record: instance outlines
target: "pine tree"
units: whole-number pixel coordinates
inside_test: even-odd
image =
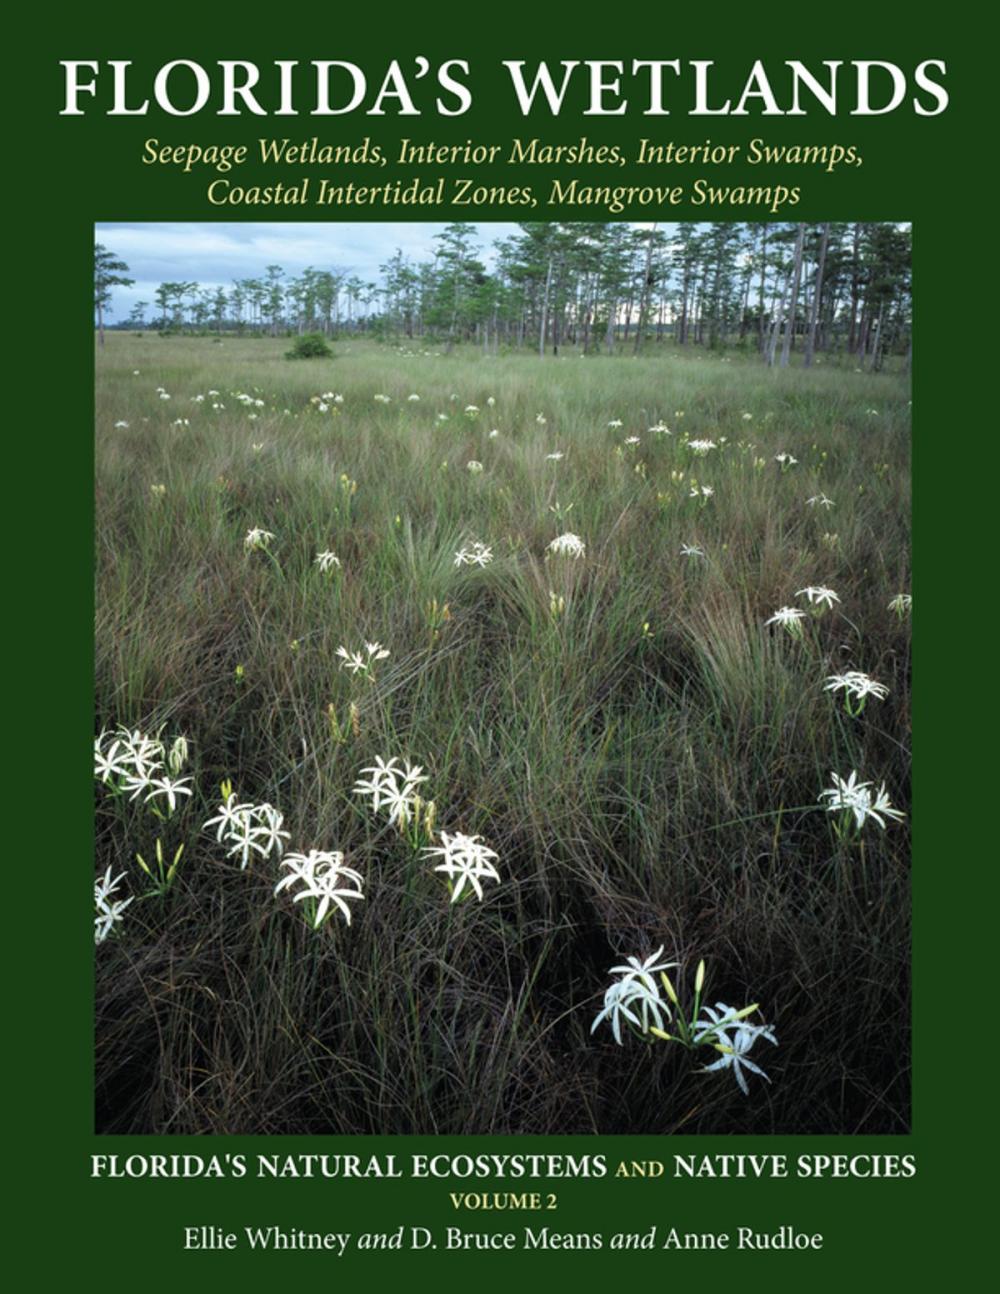
[[[111,312],[111,289],[115,286],[132,286],[134,279],[124,276],[130,267],[123,261],[119,259],[103,245],[98,243],[95,247],[95,274],[94,287],[98,334],[100,346],[104,346],[104,315]]]

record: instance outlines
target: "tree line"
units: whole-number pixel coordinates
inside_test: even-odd
[[[570,348],[587,353],[635,353],[668,341],[680,346],[756,351],[767,365],[787,366],[796,353],[808,367],[819,353],[851,355],[862,366],[878,371],[887,355],[911,356],[911,229],[895,223],[685,223],[669,225],[522,223],[516,236],[495,240],[488,258],[472,224],[451,223],[435,236],[433,253],[424,260],[410,260],[399,250],[380,267],[377,281],[365,281],[348,270],[308,268],[295,276],[272,264],[259,276],[235,280],[228,288],[183,281],[160,283],[151,302],[137,302],[119,327],[237,334],[365,333],[396,342],[479,345],[485,350],[531,347],[544,356]],[[101,338],[114,286],[131,285],[127,265],[98,243],[95,262],[95,316]]]

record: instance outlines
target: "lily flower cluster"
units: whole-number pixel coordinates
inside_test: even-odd
[[[246,869],[254,853],[264,858],[274,855],[288,872],[275,886],[275,895],[292,886],[300,887],[293,902],[305,901],[310,926],[317,931],[338,910],[348,925],[352,922],[348,900],[363,899],[361,874],[345,865],[343,852],[311,850],[307,853],[283,853],[290,834],[283,829],[283,815],[270,804],[238,803],[230,782],[222,783],[223,801],[216,816],[205,823],[203,829],[216,828],[216,841],[229,844],[228,857],[240,856],[241,869]],[[172,868],[165,878],[167,888],[180,855],[179,849]],[[163,864],[158,841],[157,859],[162,876]]]
[[[274,891],[275,895],[287,888],[298,886],[292,902],[306,902],[312,929],[319,929],[336,909],[342,913],[347,924],[351,923],[351,910],[347,902],[365,898],[362,890],[363,878],[359,872],[345,865],[345,855],[339,851],[324,851],[312,849],[306,854],[289,852],[281,861],[280,866],[290,871],[278,881]]]
[[[132,901],[134,896],[122,899],[114,897],[120,883],[126,874],[121,873],[116,877],[112,878],[110,865],[102,878],[96,879],[94,886],[95,914],[95,944],[103,943],[121,921],[123,912]]]
[[[743,1095],[750,1095],[744,1069],[769,1080],[767,1074],[747,1055],[760,1037],[777,1046],[777,1040],[770,1025],[751,1023],[748,1018],[760,1009],[756,1003],[738,1010],[718,1001],[714,1008],[701,1005],[706,971],[704,961],[699,962],[695,978],[693,1000],[689,1009],[682,1006],[676,989],[666,972],[679,964],[661,961],[664,950],[662,946],[647,958],[629,957],[625,965],[613,967],[610,973],[617,976],[605,993],[603,1007],[592,1023],[591,1034],[606,1020],[610,1023],[616,1042],[621,1046],[623,1021],[637,1036],[677,1043],[692,1051],[706,1045],[721,1054],[717,1060],[703,1067],[702,1073],[731,1069]]]
[[[115,790],[126,789],[126,783],[137,778],[147,778],[162,767],[166,752],[163,742],[156,736],[150,736],[138,730],[130,730],[122,724],[112,733],[103,730],[94,740],[95,775],[101,782]]]
[[[321,573],[328,573],[341,567],[341,562],[338,556],[332,550],[325,550],[317,553],[313,563],[318,566]]]
[[[803,633],[801,622],[805,617],[806,613],[798,608],[785,606],[780,608],[766,621],[765,625],[775,625],[783,628],[793,637],[801,638]]]
[[[839,603],[841,599],[835,591],[825,586],[808,586],[796,592],[795,597],[805,597],[810,606],[816,614],[820,614],[827,609],[832,609],[835,602]]]
[[[859,716],[869,695],[881,701],[889,694],[889,688],[878,682],[862,671],[848,671],[844,673],[828,676],[825,689],[832,692],[843,691],[847,713],[853,717]]]
[[[464,546],[455,553],[454,567],[471,566],[486,567],[493,559],[493,552],[491,546],[478,542],[473,542]]]
[[[553,555],[567,556],[575,558],[584,557],[586,550],[585,542],[577,535],[570,531],[560,535],[550,542],[547,547],[547,553]]]
[[[370,798],[373,813],[384,812],[390,825],[398,825],[402,831],[417,817],[422,809],[427,809],[433,821],[433,805],[423,803],[416,788],[428,780],[421,766],[393,757],[387,760],[377,756],[375,764],[361,769],[353,790],[353,794]]]
[[[164,816],[155,800],[165,802],[167,818],[177,809],[179,797],[191,796],[190,779],[176,777],[187,757],[187,742],[182,736],[174,742],[169,753],[159,735],[152,736],[120,725],[113,733],[102,731],[94,740],[95,775],[115,796],[130,793],[129,798],[133,800],[144,794],[144,803],[150,804],[157,816]]]
[[[661,991],[653,977],[655,973],[676,967],[679,963],[659,961],[664,951],[663,945],[643,962],[637,957],[629,957],[625,965],[611,968],[610,974],[617,976],[605,993],[603,1008],[593,1020],[591,1034],[606,1020],[610,1023],[616,1043],[622,1045],[622,1025],[623,1021],[641,1034],[648,1034],[652,1026],[662,1029],[664,1020],[670,1022],[672,1014],[670,1006],[661,996]]]
[[[289,840],[289,833],[283,829],[284,817],[274,806],[267,803],[257,805],[237,802],[236,796],[228,784],[223,784],[223,791],[225,798],[218,810],[217,816],[203,824],[204,831],[217,826],[216,841],[229,845],[227,857],[240,857],[241,870],[245,870],[255,853],[265,859],[273,852],[280,856],[283,849],[282,841]]]
[[[424,847],[423,854],[442,859],[432,870],[445,874],[453,904],[464,895],[468,898],[472,891],[481,902],[484,896],[482,885],[483,880],[501,881],[493,861],[498,859],[498,854],[483,843],[478,835],[469,836],[461,833],[450,834],[443,831],[439,833],[440,846]]]
[[[425,841],[421,851],[427,859],[440,859],[433,869],[446,877],[452,904],[473,894],[481,901],[484,897],[483,882],[488,880],[500,883],[501,879],[495,865],[499,855],[477,836],[441,831],[437,836],[438,844],[434,844],[435,836],[436,804],[421,797],[418,788],[428,780],[421,767],[395,756],[388,760],[378,757],[373,765],[361,769],[352,793],[369,799],[373,812],[385,814],[389,825],[396,825],[415,851]]]
[[[859,833],[868,820],[872,818],[884,831],[887,818],[902,820],[906,817],[904,812],[892,806],[884,782],[876,792],[872,782],[859,782],[856,770],[852,770],[848,778],[843,778],[835,772],[831,774],[833,786],[823,791],[818,798],[828,812],[842,814],[841,819],[835,825],[838,835],[843,836],[850,826],[852,814],[855,829]]]
[[[341,668],[346,668],[350,673],[355,674],[361,673],[370,678],[374,676],[374,667],[376,662],[388,658],[390,651],[377,642],[365,642],[364,647],[364,653],[360,650],[351,652],[344,645],[339,646],[335,654],[341,658]]]

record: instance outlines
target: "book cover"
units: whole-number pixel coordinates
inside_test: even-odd
[[[576,31],[563,15],[507,10],[484,29],[459,10],[265,22],[195,11],[150,16],[114,6],[34,28],[18,83],[20,157],[8,209],[28,212],[13,321],[22,409],[10,438],[16,534],[31,536],[31,570],[18,561],[16,632],[30,659],[20,726],[34,735],[23,799],[48,834],[13,931],[11,1058],[19,1059],[15,1153],[36,1259],[80,1268],[80,1256],[145,1282],[421,1275],[449,1287],[488,1271],[607,1280],[729,1274],[779,1290],[824,1275],[912,1273],[974,1245],[967,1189],[980,1138],[959,1088],[978,1067],[976,942],[959,817],[972,818],[952,665],[970,548],[964,522],[989,405],[980,393],[987,251],[974,126],[985,94],[966,31],[887,14],[642,18]]]

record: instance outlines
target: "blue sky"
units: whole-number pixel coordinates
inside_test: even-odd
[[[367,281],[377,279],[379,267],[399,249],[410,259],[424,259],[434,251],[434,236],[444,228],[444,223],[313,223],[309,222],[241,223],[214,222],[192,223],[149,223],[107,222],[95,226],[95,238],[129,265],[129,276],[135,279],[134,287],[114,289],[111,322],[123,321],[136,301],[153,302],[155,289],[163,281],[196,281],[207,287],[230,286],[233,279],[260,276],[268,264],[279,264],[292,276],[307,268],[344,270]],[[478,223],[477,227],[485,259],[489,263],[488,249],[495,240],[519,232],[516,223]]]

